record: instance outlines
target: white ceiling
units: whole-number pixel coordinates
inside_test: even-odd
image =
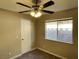
[[[17,12],[27,10],[29,10],[29,8],[21,6],[15,3],[19,1],[20,2],[31,6],[32,5],[31,1],[33,0],[0,0],[0,8],[1,8],[13,11]],[[50,10],[55,11],[55,12],[69,9],[77,7],[78,2],[77,4],[77,2],[79,1],[75,0],[51,0],[55,2],[55,4],[47,8],[46,9],[46,10]],[[42,1],[41,4],[41,5],[47,2],[47,1],[51,1],[49,0],[40,0]]]

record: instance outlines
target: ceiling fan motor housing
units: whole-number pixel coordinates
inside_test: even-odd
[[[32,8],[37,11],[38,11],[39,7],[39,5],[33,5]]]

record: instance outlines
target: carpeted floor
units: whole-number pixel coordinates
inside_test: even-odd
[[[36,49],[36,50],[26,53],[21,56],[15,59],[62,59],[55,56],[51,55],[40,50]]]

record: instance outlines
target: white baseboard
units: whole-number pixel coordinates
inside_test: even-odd
[[[14,59],[22,55],[23,54],[19,54],[10,58],[8,59]]]
[[[17,55],[10,58],[8,59],[14,59],[18,57],[19,57],[24,54],[24,53],[21,53]],[[34,48],[29,51],[27,52],[24,52],[27,53],[36,49],[38,48]]]
[[[45,52],[58,57],[62,59],[68,59],[66,58],[61,56],[50,52],[46,50],[41,48],[36,48],[38,49]]]
[[[54,53],[52,53],[44,49],[40,48],[34,48],[30,50],[31,51],[25,52],[27,53],[36,49],[38,49],[45,52],[58,57],[62,59],[68,59],[66,58],[61,56]],[[22,54],[19,54],[8,59],[14,59],[24,54],[24,53],[20,53]]]

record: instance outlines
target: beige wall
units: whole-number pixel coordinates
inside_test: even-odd
[[[38,48],[41,48],[51,52],[59,55],[67,58],[68,59],[77,59],[77,51],[78,53],[77,48],[77,40],[78,42],[77,37],[78,32],[77,34],[78,31],[77,28],[78,30],[77,25],[77,8],[73,8],[75,9],[72,9],[64,11],[57,12],[51,15],[44,15],[38,19],[36,21],[36,41],[37,43],[36,44]],[[45,20],[51,20],[55,19],[66,18],[67,17],[73,17],[73,40],[74,44],[69,44],[58,42],[47,40],[46,41],[44,36],[46,35],[44,35],[45,33],[44,34],[45,30],[45,26],[44,23],[45,25]]]
[[[19,14],[14,12],[8,11],[1,9],[0,10],[0,59],[9,59],[9,58],[19,54],[21,53],[21,19],[30,19],[28,20],[34,19],[28,15],[23,16],[25,15],[19,15]]]
[[[77,59],[77,9],[73,9],[65,11],[57,12],[51,15],[44,15],[40,18],[36,19],[33,18],[28,15],[20,15],[14,12],[7,11],[2,9],[0,9],[0,59],[8,59],[8,58],[18,54],[21,53],[21,21],[20,23],[21,19],[36,20],[35,22],[34,20],[35,24],[35,29],[36,37],[36,41],[35,41],[31,44],[33,45],[32,48],[37,47],[42,48],[46,50],[51,51],[53,53],[60,55],[69,59]],[[73,28],[74,26],[73,31],[73,35],[74,43],[73,45],[59,42],[45,40],[44,37],[44,22],[45,20],[56,19],[62,18],[66,17],[64,18],[69,17],[73,17],[74,22],[73,26],[74,24]],[[11,55],[9,55],[10,53],[8,52],[11,52]]]

